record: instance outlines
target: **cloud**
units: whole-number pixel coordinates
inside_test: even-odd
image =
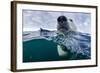
[[[70,18],[73,19],[74,23],[76,26],[78,30],[79,31],[86,32],[90,33],[91,21],[91,17],[89,13],[83,13],[69,12],[61,12],[47,11],[41,11],[27,10],[23,10],[23,24],[24,22],[23,27],[26,28],[30,28],[28,27],[36,29],[34,28],[43,28],[52,29],[56,29],[57,27],[57,18],[61,15],[65,15],[69,20]]]

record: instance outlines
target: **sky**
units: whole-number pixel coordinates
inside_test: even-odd
[[[23,31],[36,31],[40,29],[41,28],[52,30],[56,30],[57,28],[57,18],[62,15],[66,16],[68,19],[72,19],[74,23],[77,28],[77,31],[88,33],[92,32],[91,31],[91,14],[89,13],[85,13],[79,12],[81,13],[75,12],[66,12],[56,11],[58,12],[52,11],[42,11],[36,10],[38,11],[34,10],[30,10],[24,9],[22,13],[23,13]]]

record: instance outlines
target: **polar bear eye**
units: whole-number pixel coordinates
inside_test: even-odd
[[[68,19],[72,22],[74,21],[72,19]]]

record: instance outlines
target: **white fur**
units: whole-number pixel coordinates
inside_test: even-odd
[[[63,57],[64,56],[65,56],[69,53],[65,51],[64,51],[60,45],[57,45],[58,55]],[[77,29],[73,21],[72,22],[69,20],[68,19],[69,26],[71,31],[76,31]],[[62,31],[62,33],[63,33],[63,32]]]
[[[71,22],[69,19],[68,21],[70,28],[70,30],[74,31],[78,30],[77,29],[73,21]]]
[[[62,57],[67,55],[67,52],[63,51],[61,46],[59,45],[57,45],[57,49],[58,53],[59,56],[63,56]]]

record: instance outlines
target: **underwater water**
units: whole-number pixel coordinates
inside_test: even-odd
[[[45,36],[41,35],[43,36],[31,37],[34,36],[33,32],[27,32],[27,34],[26,32],[24,36],[23,34],[23,62],[34,62],[49,61],[53,61],[68,60],[76,60],[91,59],[91,38],[90,34],[86,33],[76,32],[72,32],[66,33],[65,37],[63,34],[59,34],[55,36],[51,35],[51,36],[49,35]],[[67,52],[67,55],[61,56],[60,56],[58,52],[57,45],[59,45],[63,48],[60,49],[63,50],[66,54]]]

